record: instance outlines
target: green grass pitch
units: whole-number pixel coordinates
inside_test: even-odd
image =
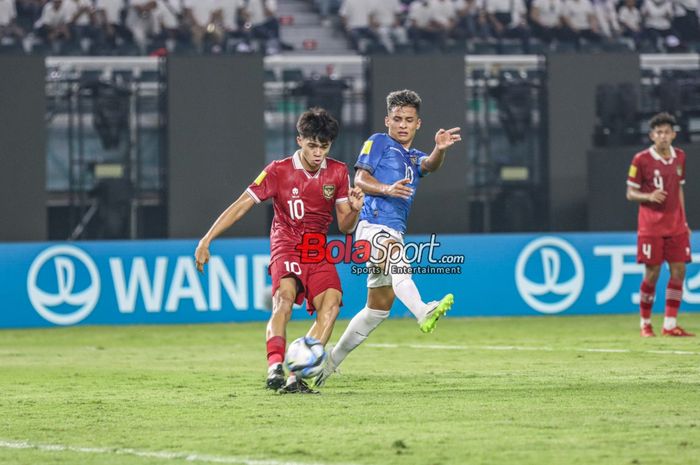
[[[411,319],[388,320],[344,362],[341,374],[331,377],[319,396],[277,395],[265,389],[264,323],[181,326],[87,327],[0,331],[0,465],[66,464],[115,465],[218,463],[257,465],[325,464],[364,465],[569,464],[602,465],[691,464],[700,461],[700,339],[639,338],[637,315],[618,316],[442,319],[434,334],[423,335]],[[681,315],[681,323],[689,330],[700,330],[700,315]],[[289,329],[289,340],[304,334],[309,323],[293,322]],[[332,342],[338,339],[347,322],[338,322]],[[659,332],[661,317],[653,319]]]

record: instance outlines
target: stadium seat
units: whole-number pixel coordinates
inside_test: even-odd
[[[272,70],[266,69],[264,72],[264,82],[275,82],[277,81],[277,77],[274,71]]]
[[[282,70],[282,81],[287,82],[302,82],[305,78],[302,70],[298,68],[291,68]]]

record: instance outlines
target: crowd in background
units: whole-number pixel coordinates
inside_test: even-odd
[[[322,27],[337,27],[345,33],[352,47],[361,53],[444,50],[471,43],[495,44],[498,53],[503,43],[516,43],[523,54],[570,47],[618,45],[641,52],[700,50],[699,0],[309,0],[323,18]],[[159,50],[164,53],[179,50],[213,53],[259,52],[272,54],[294,48],[281,41],[277,0],[0,0],[0,51],[7,50],[60,54],[112,54],[149,53]]]
[[[172,52],[178,48],[188,48],[198,52],[250,52],[253,47],[263,47],[265,53],[275,53],[290,46],[280,41],[276,0],[0,0],[0,45],[22,50],[28,53],[35,51],[59,54],[129,54],[131,46],[139,53]]]
[[[530,53],[533,42],[544,46],[544,50],[565,46],[578,49],[587,44],[598,45],[605,50],[605,45],[616,44],[632,50],[649,51],[675,51],[698,45],[700,41],[700,28],[698,20],[700,0],[412,0],[342,0],[313,0],[324,14],[329,14],[337,6],[342,25],[354,47],[363,53],[371,48],[390,52],[407,47],[413,49],[437,47],[445,49],[451,44],[461,44],[468,40],[501,43],[506,40],[519,42],[523,53]]]

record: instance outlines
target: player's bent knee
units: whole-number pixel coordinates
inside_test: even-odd
[[[282,312],[283,313],[291,313],[295,298],[292,292],[284,291],[278,291],[275,295],[273,299],[273,312],[276,313]]]

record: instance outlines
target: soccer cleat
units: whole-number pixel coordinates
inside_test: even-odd
[[[331,355],[333,350],[329,350],[326,359],[322,372],[314,378],[312,385],[314,388],[323,386],[328,378],[334,373],[338,371],[337,367],[333,361]]]
[[[281,394],[320,394],[320,392],[309,387],[307,383],[303,380],[297,377],[295,377],[293,381],[289,382],[277,392]]]
[[[681,337],[693,337],[696,335],[688,332],[679,326],[677,326],[672,329],[668,330],[664,328],[662,330],[662,336]]]
[[[278,364],[271,365],[268,370],[268,375],[267,379],[266,384],[267,389],[278,390],[284,385],[285,381],[285,377],[284,370],[281,363],[276,363]]]
[[[454,302],[454,298],[452,294],[447,294],[442,300],[428,303],[432,308],[428,311],[423,319],[419,323],[420,330],[424,333],[430,333],[434,331],[437,320],[449,310],[450,310]]]
[[[651,324],[646,324],[641,327],[640,336],[643,337],[655,337],[655,333],[654,332]]]

